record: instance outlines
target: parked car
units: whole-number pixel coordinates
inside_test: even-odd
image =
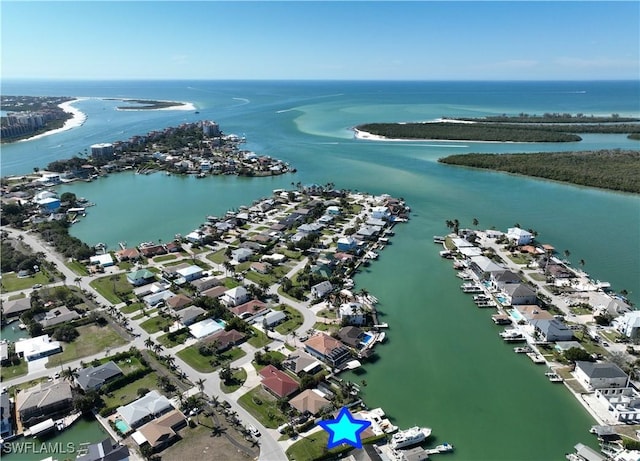
[[[247,428],[251,434],[255,437],[260,437],[261,435],[260,431],[252,425],[248,425]]]

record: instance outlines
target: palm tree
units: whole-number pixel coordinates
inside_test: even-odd
[[[165,358],[167,366],[171,369],[174,369],[175,367],[175,357],[168,355]]]
[[[153,349],[156,354],[160,354],[164,349],[164,347],[160,344],[154,344]]]
[[[155,347],[155,343],[149,336],[144,342],[145,347],[151,350],[153,350]]]
[[[67,368],[62,370],[60,373],[61,378],[64,380],[71,382],[75,380],[78,376],[78,371],[76,368],[67,367]]]
[[[198,388],[201,394],[203,392],[205,383],[206,382],[204,379],[200,378],[195,383]]]
[[[80,287],[80,281],[83,279],[80,277],[76,277],[74,280],[74,282],[78,285],[76,286]]]

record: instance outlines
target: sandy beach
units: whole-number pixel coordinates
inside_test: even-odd
[[[397,138],[389,138],[353,128],[355,139],[378,141],[395,142],[419,142],[423,141],[434,142],[466,143],[502,143],[500,144],[516,143],[512,141],[486,141],[455,139],[440,139],[418,138],[407,139]],[[468,122],[460,122],[464,124]],[[438,121],[444,121],[443,119]]]
[[[84,99],[75,99],[61,104],[59,106],[63,111],[72,114],[72,118],[66,120],[63,126],[57,129],[52,130],[18,141],[21,142],[33,140],[65,131],[81,126],[86,121],[87,115],[71,105],[74,103]]]

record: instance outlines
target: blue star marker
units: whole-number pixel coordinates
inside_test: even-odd
[[[360,435],[365,429],[371,425],[370,421],[355,419],[353,417],[347,408],[343,407],[335,420],[325,420],[318,423],[321,427],[329,433],[329,438],[327,447],[330,449],[345,443],[349,444],[356,448],[362,448],[362,443]]]

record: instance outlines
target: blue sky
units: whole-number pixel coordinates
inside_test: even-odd
[[[634,1],[614,2],[367,2],[269,2],[228,2],[208,1],[186,2],[153,1],[137,2],[27,2],[1,1],[1,78],[131,79],[340,79],[447,80],[553,80],[640,79],[640,3]]]

